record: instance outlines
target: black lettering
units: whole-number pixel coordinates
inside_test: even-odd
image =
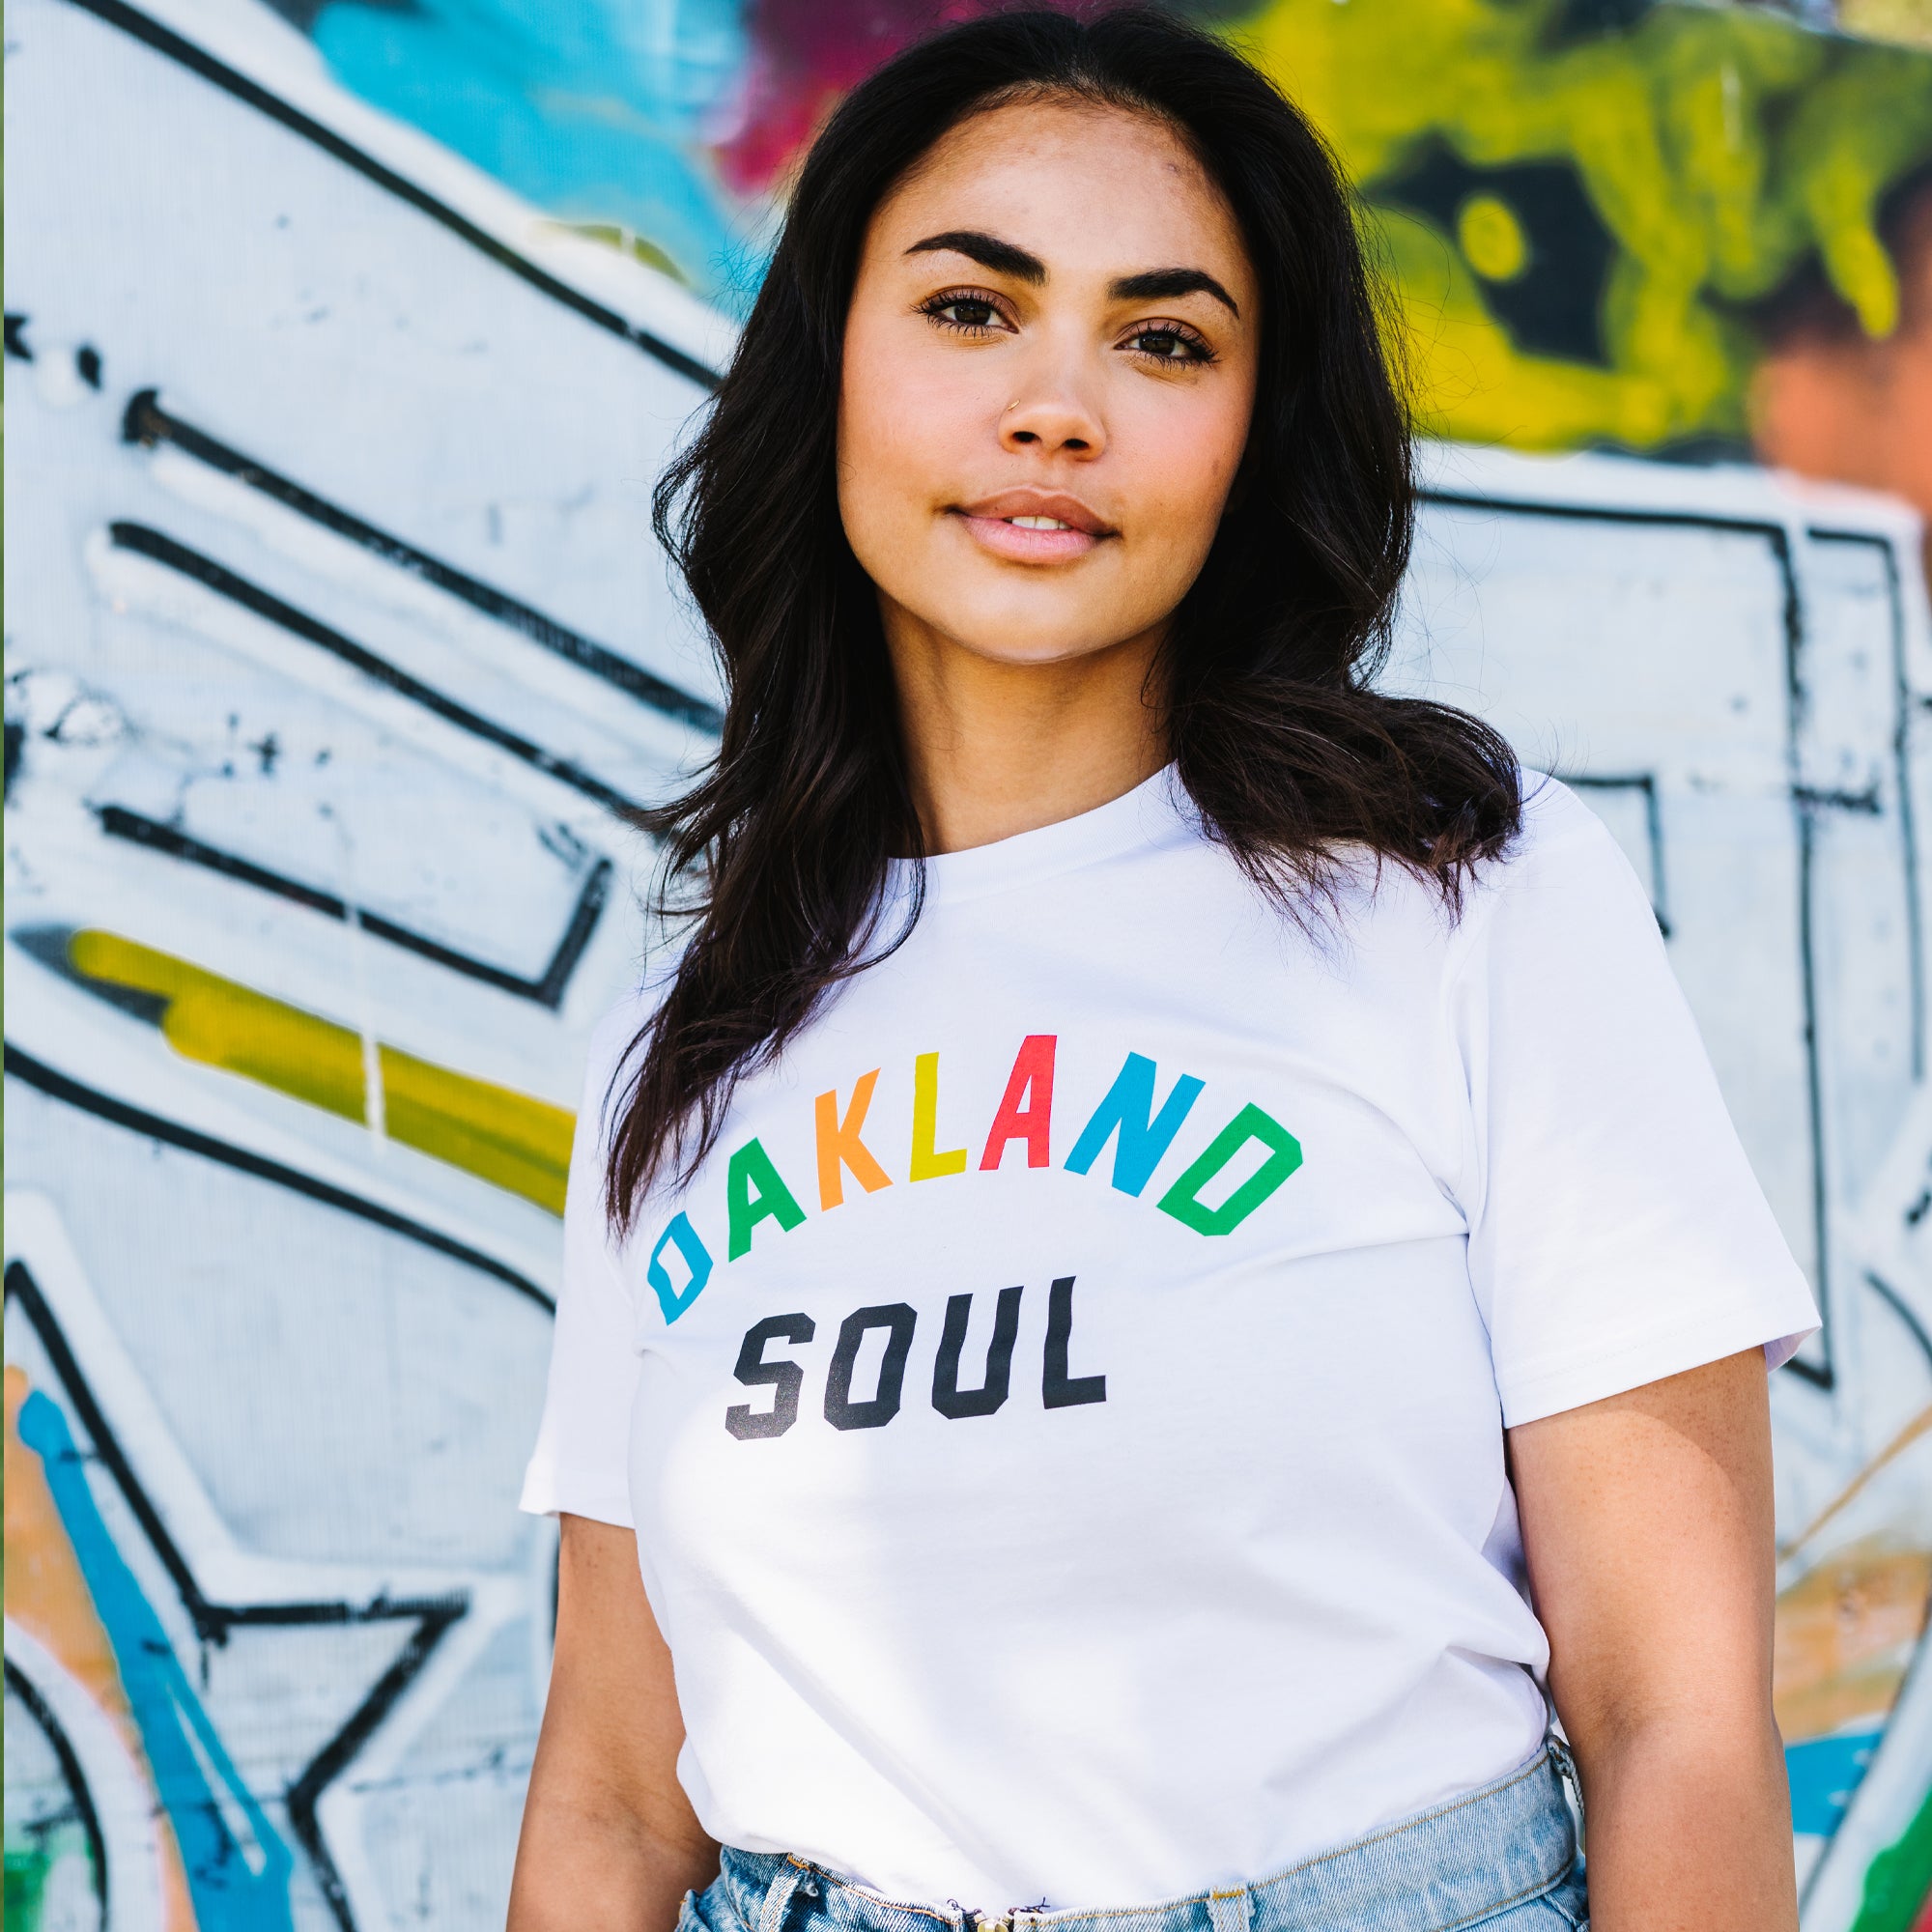
[[[816,1330],[813,1321],[802,1312],[768,1318],[755,1324],[745,1334],[734,1372],[736,1380],[749,1387],[771,1385],[775,1388],[774,1406],[768,1411],[755,1411],[747,1405],[732,1406],[725,1413],[726,1431],[739,1440],[769,1438],[783,1435],[797,1420],[803,1378],[802,1367],[791,1361],[765,1362],[763,1352],[771,1341],[781,1339],[797,1345],[811,1341]]]
[[[935,1366],[932,1398],[933,1407],[951,1419],[994,1414],[1009,1396],[1011,1359],[1017,1335],[1023,1288],[1012,1287],[1000,1291],[982,1384],[977,1389],[960,1390],[958,1383],[960,1360],[968,1331],[973,1296],[969,1293],[954,1294],[948,1301],[943,1334]]]
[[[897,1413],[900,1404],[904,1371],[916,1322],[916,1312],[905,1303],[861,1308],[843,1322],[829,1372],[824,1402],[824,1417],[836,1428],[844,1431],[884,1427]],[[865,1402],[851,1401],[851,1378],[865,1334],[873,1329],[888,1329],[890,1333],[875,1395]]]
[[[1045,1341],[1042,1392],[1044,1407],[1050,1408],[1099,1403],[1106,1401],[1105,1375],[1070,1378],[1068,1368],[1074,1277],[1055,1278],[1050,1287],[1047,1332]]]

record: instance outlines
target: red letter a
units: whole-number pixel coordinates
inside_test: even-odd
[[[1050,1165],[1050,1125],[1056,1036],[1028,1036],[1020,1048],[985,1145],[980,1170],[997,1170],[1009,1142],[1023,1139],[1027,1144],[1029,1167],[1040,1168]]]

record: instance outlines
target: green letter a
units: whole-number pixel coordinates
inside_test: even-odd
[[[804,1221],[805,1215],[759,1141],[753,1138],[730,1155],[727,1172],[728,1259],[734,1262],[750,1251],[753,1230],[761,1219],[775,1218],[785,1232]]]

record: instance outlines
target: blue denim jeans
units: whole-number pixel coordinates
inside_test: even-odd
[[[687,1896],[677,1932],[1570,1932],[1589,1925],[1583,1868],[1554,1748],[1547,1748],[1502,1780],[1246,1887],[1139,1906],[983,1914],[958,1908],[895,1902],[791,1857],[724,1849],[719,1878],[701,1893]]]

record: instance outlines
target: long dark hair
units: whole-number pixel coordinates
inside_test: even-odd
[[[1413,496],[1407,423],[1347,189],[1327,150],[1294,107],[1254,69],[1217,42],[1164,15],[1132,8],[1082,19],[1041,12],[1008,13],[955,27],[904,51],[850,93],[814,142],[796,181],[783,232],[708,422],[657,485],[654,521],[715,639],[728,693],[720,752],[691,791],[639,820],[665,842],[665,904],[696,922],[663,997],[633,1044],[606,1174],[611,1220],[626,1228],[654,1179],[690,1176],[713,1146],[736,1080],[778,1055],[838,983],[891,952],[919,912],[889,935],[875,929],[890,858],[923,854],[875,593],[845,540],[835,494],[836,423],[844,323],[869,216],[911,166],[963,118],[1015,99],[1067,97],[1158,116],[1188,142],[1234,210],[1263,292],[1259,384],[1246,458],[1208,560],[1172,622],[1159,668],[1177,773],[1208,830],[1285,913],[1300,918],[1333,887],[1336,848],[1352,845],[1423,875],[1454,909],[1468,867],[1502,850],[1520,821],[1519,771],[1507,744],[1465,713],[1372,691],[1411,541]]]

